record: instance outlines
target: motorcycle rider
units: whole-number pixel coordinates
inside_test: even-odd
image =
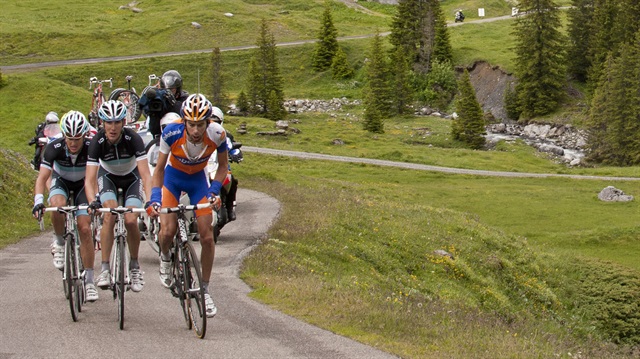
[[[182,122],[170,123],[163,131],[160,140],[160,152],[153,178],[153,186],[150,199],[145,206],[149,215],[153,217],[158,215],[157,207],[173,207],[178,205],[181,193],[186,192],[192,204],[211,203],[211,207],[196,210],[195,212],[201,247],[202,283],[205,293],[205,301],[207,316],[212,317],[216,315],[217,309],[209,290],[209,285],[215,252],[212,223],[212,207],[217,210],[220,205],[220,191],[228,170],[228,160],[226,134],[221,125],[210,121],[212,114],[212,105],[203,94],[192,94],[184,101],[181,112]],[[163,286],[170,288],[172,284],[171,271],[172,266],[170,248],[177,229],[177,217],[175,213],[160,214],[160,268],[160,279]],[[209,186],[206,170],[207,163],[211,155],[216,151],[219,165]]]
[[[463,22],[465,18],[465,17],[461,9],[460,9],[456,11],[455,16],[455,22]]]
[[[227,146],[229,153],[229,165],[227,179],[229,184],[222,187],[226,190],[225,204],[228,216],[228,221],[232,221],[236,220],[236,214],[235,210],[236,204],[236,195],[239,182],[236,177],[232,175],[231,168],[231,162],[239,163],[243,158],[242,152],[238,149],[234,148],[234,143],[235,143],[233,135],[225,129],[227,140]],[[223,127],[224,115],[221,109],[213,105],[213,113],[212,120],[217,123],[218,123]]]
[[[35,130],[35,136],[30,140],[29,145],[35,145],[35,151],[34,156],[31,162],[33,168],[38,172],[40,165],[42,158],[42,153],[46,145],[39,142],[41,137],[43,138],[51,136],[55,138],[61,137],[58,126],[59,120],[58,114],[53,111],[49,111],[45,117],[45,121],[39,124],[38,125]]]

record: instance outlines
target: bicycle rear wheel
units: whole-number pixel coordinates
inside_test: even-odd
[[[116,292],[116,296],[118,308],[118,314],[119,328],[123,331],[124,325],[124,304],[125,282],[125,255],[126,257],[125,249],[126,249],[124,236],[118,236],[115,243],[116,247],[115,270],[115,276],[114,291]]]
[[[205,337],[207,321],[205,301],[204,296],[205,294],[202,285],[202,279],[200,262],[191,243],[187,242],[183,244],[182,250],[184,270],[184,290],[186,294],[186,300],[193,328],[197,336],[201,339]]]
[[[65,242],[65,253],[64,276],[65,288],[68,294],[68,298],[71,315],[74,322],[78,320],[78,316],[75,297],[77,297],[77,293],[74,278],[73,278],[75,271],[74,269],[75,265],[75,240],[72,234],[66,234],[64,238]]]
[[[142,113],[141,109],[138,105],[139,96],[133,91],[122,88],[116,88],[109,96],[109,100],[118,100],[124,103],[127,109],[127,114],[125,118],[125,125],[130,125],[136,122],[140,117]]]

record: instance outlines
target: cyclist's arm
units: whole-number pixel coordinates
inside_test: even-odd
[[[156,166],[153,177],[152,184],[153,187],[162,187],[164,181],[165,167],[168,160],[169,155],[161,152],[159,152]]]
[[[141,177],[143,186],[145,193],[146,198],[149,199],[151,198],[151,191],[152,181],[148,163],[146,157],[137,161],[137,167]]]
[[[84,187],[87,198],[88,203],[91,203],[96,200],[97,190],[97,175],[99,167],[100,166],[92,165],[88,163],[86,167],[85,179],[85,183]]]
[[[223,183],[226,178],[228,171],[229,166],[228,159],[228,155],[227,151],[217,151],[217,156],[218,166],[214,177],[214,181],[219,181],[217,182]]]

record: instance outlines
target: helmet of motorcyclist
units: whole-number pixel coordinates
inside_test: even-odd
[[[59,122],[59,118],[57,113],[53,111],[49,111],[45,117],[45,122],[48,124],[54,123],[58,123]]]
[[[176,89],[176,93],[180,94],[182,87],[182,78],[178,71],[174,70],[169,70],[164,73],[161,78],[160,83],[161,88],[172,89]]]
[[[116,122],[121,121],[125,118],[127,113],[127,109],[125,105],[121,101],[115,100],[108,100],[101,105],[98,112],[99,117],[102,121],[109,122]]]
[[[215,106],[213,106],[212,109],[212,119],[213,121],[222,125],[224,120],[224,115],[221,109]]]
[[[180,112],[182,119],[186,121],[192,121],[196,122],[203,121],[208,121],[212,115],[212,106],[210,102],[204,95],[200,94],[193,94],[188,96],[186,100],[183,103]]]
[[[89,123],[86,118],[81,112],[72,110],[63,115],[60,124],[60,128],[65,137],[72,138],[80,138],[86,135],[90,128]]]
[[[160,122],[160,126],[162,130],[169,124],[181,120],[181,119],[180,115],[174,112],[169,112],[163,116]]]

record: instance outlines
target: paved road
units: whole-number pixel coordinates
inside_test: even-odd
[[[577,179],[600,180],[625,181],[639,181],[640,177],[626,177],[604,176],[557,174],[513,172],[480,170],[446,167],[385,160],[330,155],[314,153],[302,152],[243,146],[242,151],[272,155],[303,158],[308,159],[325,160],[345,162],[370,164],[380,166],[404,168],[408,169],[468,175],[507,177],[536,178],[546,178],[555,177]]]
[[[259,192],[240,189],[238,195],[238,220],[225,227],[218,243],[212,285],[219,313],[208,325],[206,339],[198,340],[192,331],[187,330],[178,301],[162,288],[157,277],[158,258],[146,243],[142,243],[140,258],[147,285],[141,293],[126,293],[125,330],[118,329],[116,304],[106,291],[100,291],[100,301],[86,304],[76,323],[72,321],[62,289],[61,273],[52,266],[49,248],[51,233],[25,239],[0,251],[0,358],[41,358],[50,357],[87,358],[99,356],[149,358],[183,357],[192,358],[214,357],[219,358],[395,358],[388,354],[310,325],[271,309],[246,297],[251,289],[238,278],[239,265],[242,258],[264,234],[279,214],[280,206],[275,199]]]
[[[211,53],[213,49],[197,49],[191,50],[167,52],[113,57],[80,59],[75,59],[56,61],[0,66],[1,72],[5,74],[29,71],[45,68],[61,66],[93,64],[114,61],[127,61],[140,59],[186,55],[195,54]],[[499,16],[501,17],[486,18],[460,23],[450,23],[446,26],[458,26],[471,23],[482,23],[508,19],[512,16]],[[289,46],[296,46],[316,42],[317,39],[303,40],[277,43],[276,46],[280,47]],[[221,48],[220,52],[231,51],[245,50],[257,48],[256,45],[248,45],[244,46],[238,46]],[[372,34],[358,35],[339,37],[338,40],[343,41],[357,39],[370,38],[376,35]],[[382,32],[379,36],[387,36],[391,32]]]

